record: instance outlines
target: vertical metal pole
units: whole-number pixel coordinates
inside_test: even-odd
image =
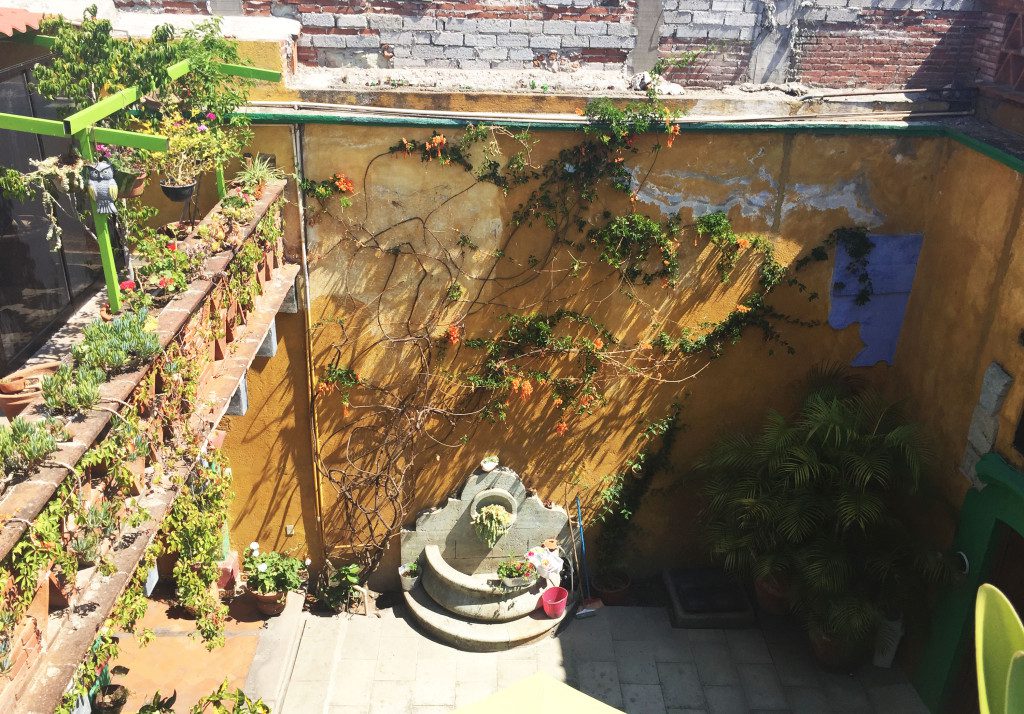
[[[223,167],[218,164],[215,171],[218,195],[220,199],[223,199],[227,194],[224,172]]]
[[[107,290],[110,312],[114,314],[121,312],[121,299],[117,272],[111,245],[107,215],[98,213],[96,204],[90,194],[88,198],[94,223],[96,237],[98,242],[101,261]],[[91,137],[91,129],[83,129],[75,134],[74,138],[83,159],[86,163],[91,163],[94,159]]]

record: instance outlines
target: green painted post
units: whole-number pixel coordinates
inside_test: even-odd
[[[218,164],[215,171],[218,195],[221,200],[227,195],[226,185],[223,167]]]
[[[96,237],[98,242],[101,261],[107,290],[110,312],[114,314],[121,312],[121,299],[117,272],[114,260],[109,231],[107,215],[98,213],[96,204],[90,194],[89,202],[94,222]],[[85,163],[91,163],[94,159],[91,136],[89,129],[83,129],[73,136]]]

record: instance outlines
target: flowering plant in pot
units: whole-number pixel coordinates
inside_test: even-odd
[[[398,570],[403,591],[410,591],[415,587],[418,582],[420,574],[420,567],[418,561],[414,561],[401,565]]]
[[[265,615],[271,616],[279,614],[284,610],[286,593],[290,590],[298,589],[302,583],[302,575],[303,563],[297,559],[274,551],[261,553],[257,542],[252,542],[247,552],[244,566],[247,587],[255,600],[258,610]]]
[[[497,455],[489,455],[484,457],[480,463],[481,469],[485,472],[489,472],[495,469],[499,464],[499,459]]]
[[[168,150],[154,155],[154,163],[161,173],[161,189],[168,198],[176,202],[184,202],[190,198],[200,175],[215,168],[219,154],[219,133],[214,131],[205,123],[188,121],[176,110],[166,112],[159,126],[159,132],[168,138]]]
[[[533,584],[537,579],[537,570],[533,563],[521,558],[510,558],[499,564],[497,568],[497,574],[502,580],[504,586],[510,588],[522,588]]]

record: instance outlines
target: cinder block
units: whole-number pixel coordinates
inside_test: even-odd
[[[409,30],[420,30],[433,31],[439,29],[439,21],[431,17],[405,17],[403,20],[403,28]]]
[[[495,36],[497,46],[502,47],[527,47],[529,44],[529,36],[522,34],[504,34]]]
[[[304,26],[315,27],[335,27],[335,15],[328,13],[302,13],[300,16],[300,21]]]
[[[367,27],[367,20],[366,16],[359,14],[341,14],[336,16],[336,27],[343,29],[361,29]]]
[[[477,55],[480,59],[492,61],[506,60],[508,57],[508,49],[506,48],[490,47],[492,48],[478,48],[476,51]]]
[[[992,361],[984,373],[978,405],[988,413],[995,415],[1000,411],[1006,395],[1013,382],[1013,377],[1004,370],[1002,366]]]
[[[480,34],[465,34],[463,42],[466,47],[493,47],[497,45],[497,39],[501,37],[506,37],[506,35],[496,36],[498,35]]]
[[[625,37],[633,37],[636,33],[636,27],[630,23],[621,22],[617,23],[607,23],[607,35]]]
[[[459,69],[468,70],[487,70],[492,68],[491,62],[483,59],[463,59],[458,62]]]
[[[270,328],[256,353],[256,357],[275,357],[277,350],[276,319],[270,322]]]
[[[453,31],[467,33],[474,33],[478,32],[478,21],[469,19],[454,18],[444,20],[444,29],[447,31]]]
[[[462,46],[464,37],[463,33],[453,32],[437,32],[432,34],[432,43],[436,45],[449,46]]]
[[[510,20],[482,19],[477,21],[478,25],[477,26],[479,32],[486,33],[500,33],[510,31]]]
[[[543,22],[543,33],[551,35],[568,35],[575,34],[575,25],[577,24],[572,21],[556,20],[552,21],[547,21]]]
[[[560,37],[554,36],[537,35],[530,37],[530,47],[540,49],[558,49],[561,45]]]
[[[510,31],[520,33],[537,34],[542,33],[544,24],[542,21],[530,20],[512,20],[510,23]],[[581,23],[584,24],[593,24],[591,23]]]
[[[369,14],[366,16],[368,27],[371,29],[391,31],[399,31],[403,29],[403,18],[398,15]]]
[[[243,376],[231,398],[227,407],[226,414],[232,416],[244,416],[248,410],[248,400],[246,376]]]
[[[633,37],[599,36],[593,36],[590,41],[590,46],[596,48],[632,48],[634,44]]]
[[[444,48],[439,46],[425,45],[418,44],[413,46],[412,51],[414,58],[427,60],[436,59],[442,59],[445,55]]]
[[[526,48],[510,48],[509,53],[509,59],[514,60],[528,62],[532,62],[535,56],[534,52],[530,49]]]
[[[343,48],[348,47],[347,42],[350,36],[336,35],[311,35],[312,46],[319,48]]]
[[[352,48],[379,48],[380,44],[380,40],[378,36],[366,35],[351,35],[345,36],[347,39],[347,47]]]
[[[590,43],[591,37],[587,36],[563,36],[561,39],[561,43],[562,49],[572,49],[589,47]]]
[[[475,59],[477,50],[475,48],[458,46],[450,46],[444,48],[444,57],[448,59],[465,59],[463,60]]]
[[[610,23],[604,22],[592,22],[576,21],[575,26],[574,35],[601,35],[608,34],[608,28]]]

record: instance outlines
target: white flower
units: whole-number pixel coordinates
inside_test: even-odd
[[[233,477],[232,476],[232,471],[231,467],[228,467],[224,469],[224,475],[229,478]]]
[[[305,561],[304,560],[306,566],[309,566],[311,564],[311,560],[310,558],[306,558]]]
[[[265,563],[261,563],[257,565],[257,570],[262,573],[267,571],[268,567],[269,566]]]
[[[254,541],[249,544],[250,551],[251,550],[255,552],[259,550],[259,546],[258,542]]]

